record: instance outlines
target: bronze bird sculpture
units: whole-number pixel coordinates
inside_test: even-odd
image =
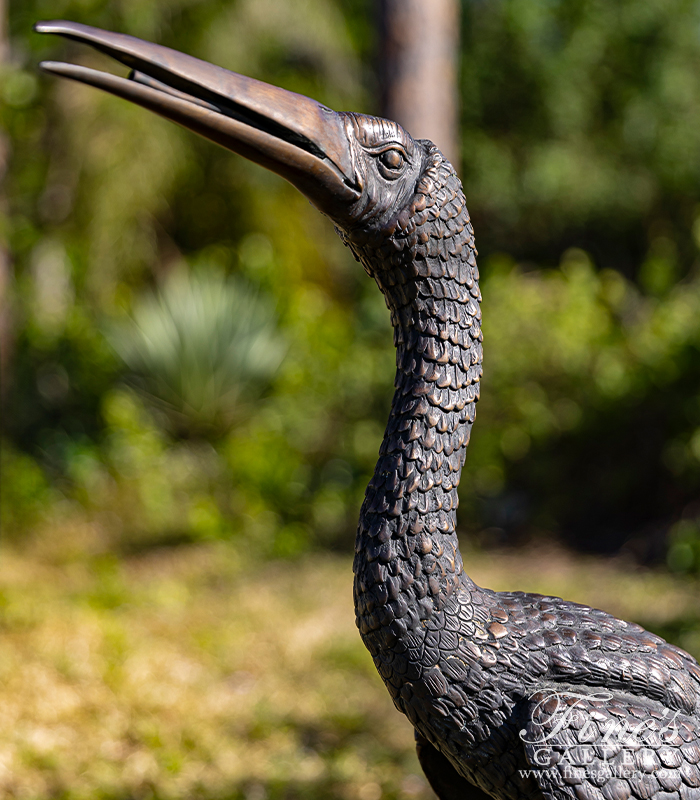
[[[37,24],[38,32],[60,34],[95,47],[131,68],[130,80],[65,63],[43,63],[45,71],[96,86],[152,110],[278,173],[297,187],[334,223],[340,236],[382,291],[391,315],[396,351],[395,393],[378,461],[361,509],[355,547],[354,592],[357,626],[394,703],[415,727],[420,761],[433,788],[443,800],[462,798],[581,800],[700,800],[700,666],[690,655],[640,628],[601,611],[552,597],[479,588],[465,573],[456,535],[457,489],[474,418],[482,367],[480,298],[473,231],[458,175],[431,141],[414,139],[395,122],[354,113],[337,113],[309,99],[138,39],[63,21]]]

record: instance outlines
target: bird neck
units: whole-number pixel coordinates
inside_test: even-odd
[[[458,178],[446,162],[437,161],[431,181],[419,189],[408,209],[397,216],[381,241],[378,234],[345,240],[383,291],[393,320],[397,369],[391,410],[378,461],[361,509],[354,564],[356,620],[366,645],[375,658],[388,649],[395,649],[404,635],[424,629],[427,620],[442,609],[465,579],[456,533],[457,492],[478,398],[482,356],[478,280],[473,233]]]

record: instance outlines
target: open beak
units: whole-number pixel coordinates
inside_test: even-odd
[[[275,172],[295,185],[322,213],[339,220],[360,194],[356,180],[346,115],[335,112],[307,97],[235,73],[165,47],[122,34],[109,32],[73,22],[53,21],[36,23],[36,32],[58,34],[90,45],[132,69],[128,79],[77,65],[48,61],[40,65],[46,72],[70,78],[104,90],[135,103],[175,122]]]

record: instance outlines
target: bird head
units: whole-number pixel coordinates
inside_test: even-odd
[[[85,67],[59,62],[42,62],[45,71],[97,87],[158,113],[273,171],[290,181],[351,240],[355,231],[385,227],[410,200],[427,157],[429,143],[415,140],[396,122],[360,114],[336,112],[307,97],[232,72],[171,49],[132,37],[66,21],[36,23],[36,32],[57,34],[90,45],[132,69],[127,79]]]

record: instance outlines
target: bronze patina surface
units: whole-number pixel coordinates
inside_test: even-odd
[[[382,291],[391,315],[396,353],[395,394],[377,465],[362,506],[355,548],[354,587],[357,627],[395,703],[417,730],[419,759],[440,798],[491,797],[507,800],[538,798],[590,800],[700,800],[700,667],[690,655],[637,626],[595,609],[551,597],[514,592],[496,592],[476,586],[464,570],[456,534],[457,489],[474,418],[482,370],[481,314],[474,237],[461,184],[452,166],[430,140],[415,140],[395,122],[354,113],[337,113],[312,100],[234,73],[149,42],[68,22],[44,22],[35,27],[41,33],[57,33],[93,46],[133,69],[129,80],[81,67],[49,61],[44,70],[96,86],[159,113],[280,174],[300,189],[336,226],[340,236]]]

